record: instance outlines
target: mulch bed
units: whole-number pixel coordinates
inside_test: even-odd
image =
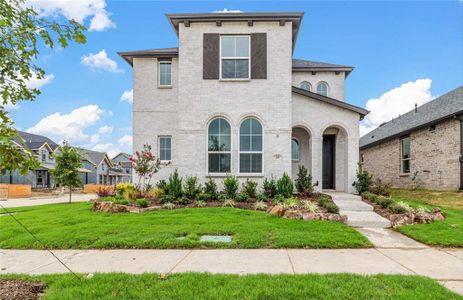
[[[24,300],[35,300],[42,296],[46,287],[45,284],[20,280],[0,279],[0,300],[15,300],[19,299]]]

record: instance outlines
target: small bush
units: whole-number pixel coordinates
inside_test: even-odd
[[[261,201],[256,201],[255,205],[254,206],[256,210],[266,210],[267,208],[267,204],[265,202]]]
[[[357,172],[357,180],[355,184],[355,186],[359,194],[361,194],[370,190],[372,183],[372,175],[371,175],[365,170],[363,170],[361,165],[360,163]]]
[[[384,196],[389,196],[389,191],[390,185],[388,184],[383,183],[380,179],[376,179],[372,187],[370,187],[369,191],[377,195]]]
[[[302,165],[300,165],[298,169],[297,179],[295,180],[295,184],[296,188],[299,193],[311,194],[313,192],[312,179],[312,178],[311,174],[308,174],[308,170]]]
[[[166,193],[175,199],[176,199],[180,198],[183,194],[182,187],[182,179],[178,174],[177,170],[175,170],[174,173],[169,176],[169,179],[165,189]]]
[[[262,193],[258,193],[257,195],[256,193],[256,200],[259,201],[263,202],[267,201],[267,199],[266,195]]]
[[[243,186],[243,193],[244,193],[250,198],[254,198],[256,197],[257,189],[257,182],[253,181],[249,179],[246,179],[242,186]]]
[[[412,210],[410,206],[404,202],[400,201],[398,202],[393,204],[388,208],[392,209],[390,210],[396,214],[402,214],[410,212]]]
[[[165,195],[163,195],[160,199],[160,203],[163,204],[171,202],[173,202],[175,199],[171,196],[167,194]]]
[[[185,196],[180,196],[182,197],[177,198],[175,202],[174,200],[174,203],[177,203],[181,205],[187,205],[193,201],[189,199],[189,198]]]
[[[156,185],[156,187],[161,189],[166,190],[167,184],[165,180],[159,180],[159,181]]]
[[[115,204],[124,205],[129,205],[129,201],[126,199],[116,199],[112,202]]]
[[[283,202],[285,199],[282,195],[278,194],[274,197],[273,202],[275,204],[279,204],[283,203]]]
[[[114,196],[115,194],[113,187],[109,186],[105,187],[99,187],[96,192],[96,193],[98,196],[99,197],[103,197]]]
[[[106,196],[104,197],[100,197],[99,200],[104,201],[108,201],[112,202],[116,200],[117,199],[113,196]]]
[[[236,201],[240,202],[244,202],[248,201],[249,198],[247,194],[245,193],[241,193],[236,196]]]
[[[209,194],[211,198],[211,200],[216,200],[218,197],[217,185],[215,181],[211,178],[207,178],[209,179],[205,182],[204,193]]]
[[[269,179],[265,178],[263,184],[263,191],[264,195],[268,198],[273,199],[277,193],[277,186],[276,181],[273,176]]]
[[[224,186],[224,194],[230,199],[235,199],[237,191],[238,191],[239,185],[238,181],[236,177],[232,175],[227,175],[223,182]]]
[[[120,196],[124,196],[126,192],[126,191],[130,190],[134,190],[134,186],[130,183],[118,183],[116,186],[116,194]]]
[[[381,206],[383,208],[387,208],[393,204],[394,202],[391,198],[382,196],[378,196],[380,197],[377,197],[378,200],[377,204]]]
[[[419,206],[414,210],[416,215],[421,216],[431,212],[429,209],[423,206]]]
[[[326,203],[324,207],[329,213],[333,213],[337,214],[339,213],[339,209],[334,203],[330,202],[331,203]]]
[[[202,200],[196,200],[195,205],[195,206],[200,208],[205,207],[207,206],[207,202]]]
[[[368,200],[372,201],[374,200],[372,200],[375,196],[377,196],[372,193],[368,191],[364,191],[366,192],[362,192],[361,195],[363,198]]]
[[[288,198],[292,197],[293,189],[293,184],[290,177],[285,172],[282,177],[277,181],[277,194],[279,194],[283,196],[284,198]]]
[[[150,192],[150,196],[154,198],[155,199],[161,199],[161,198],[165,193],[164,189],[158,187],[153,189]]]
[[[312,213],[317,213],[318,211],[318,206],[314,203],[308,200],[302,200],[301,203],[302,203],[302,207],[308,211]]]
[[[143,208],[144,208],[148,207],[149,203],[146,199],[142,198],[137,200],[137,205]]]
[[[298,208],[300,204],[300,203],[299,199],[295,198],[296,197],[292,197],[285,199],[283,202],[283,207],[287,209],[296,208]]]
[[[231,208],[235,207],[235,201],[232,199],[227,199],[223,202],[222,206],[225,207],[233,207]]]
[[[202,189],[200,184],[198,184],[198,180],[196,176],[191,176],[187,178],[185,182],[183,192],[186,197],[191,200],[195,199]]]
[[[212,196],[210,194],[206,193],[200,193],[196,198],[196,200],[201,201],[208,201],[212,200]]]
[[[171,202],[167,202],[163,204],[162,207],[166,209],[173,210],[175,208],[175,204]]]
[[[223,194],[219,194],[217,198],[217,200],[222,201],[224,201],[228,199],[227,195]]]

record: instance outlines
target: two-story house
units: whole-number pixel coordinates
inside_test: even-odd
[[[118,170],[118,171],[127,175],[122,177],[123,182],[132,182],[133,170],[132,161],[130,160],[131,156],[131,155],[127,153],[121,152],[112,158],[111,160],[113,164],[113,168]]]
[[[306,166],[312,175],[317,190],[328,189],[353,192],[358,159],[359,133],[359,122],[368,112],[364,109],[345,102],[345,81],[353,67],[322,63],[292,58],[303,13],[273,12],[269,13],[234,13],[168,14],[167,18],[179,39],[179,47],[118,53],[133,67],[133,133],[134,149],[139,150],[146,144],[150,144],[163,162],[171,162],[157,174],[156,179],[166,178],[175,168],[183,175],[197,175],[203,182],[208,176],[221,177],[232,173],[242,179],[249,178],[260,181],[265,177],[280,176],[284,173],[295,175],[300,164]]]

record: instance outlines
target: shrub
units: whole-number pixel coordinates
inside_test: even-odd
[[[173,210],[175,208],[175,204],[171,202],[167,202],[163,204],[162,207],[166,209]]]
[[[256,210],[266,210],[267,206],[267,204],[265,202],[261,201],[256,201],[256,202],[254,206]]]
[[[282,177],[277,181],[277,194],[279,194],[283,196],[284,198],[288,198],[292,197],[293,189],[293,184],[290,177],[285,173],[284,173]]]
[[[297,198],[293,197],[292,197],[285,199],[283,202],[283,207],[287,209],[292,208],[298,208],[300,204],[300,202]]]
[[[159,181],[156,185],[156,187],[161,189],[166,190],[166,188],[167,184],[165,180],[159,180]]]
[[[160,199],[160,203],[163,204],[167,203],[172,202],[175,200],[171,195],[165,194],[167,195],[163,195]]]
[[[311,174],[308,174],[308,170],[302,165],[300,165],[298,169],[297,179],[295,180],[295,184],[296,188],[299,193],[304,193],[308,194],[312,193],[313,189],[312,182],[312,178]]]
[[[393,204],[389,207],[391,210],[393,212],[397,214],[402,214],[410,212],[412,210],[410,206],[407,204],[401,201],[398,202]]]
[[[188,198],[189,197],[184,196],[182,196],[178,198],[173,202],[175,202],[182,205],[187,205],[193,201]]]
[[[430,211],[428,208],[427,208],[423,206],[419,206],[414,210],[416,215],[420,216],[424,215],[431,212]]]
[[[364,191],[366,192],[361,193],[361,196],[365,199],[372,201],[373,201],[373,198],[377,195],[375,195],[372,193],[368,191]]]
[[[303,200],[301,201],[303,208],[312,213],[316,213],[318,212],[318,208],[316,204],[308,200]]]
[[[109,186],[105,187],[99,187],[96,192],[96,193],[98,196],[99,197],[103,197],[114,196],[114,191],[113,187]]]
[[[333,203],[331,202],[329,202],[325,204],[324,207],[329,213],[335,213],[335,214],[339,213],[339,208]]]
[[[217,198],[217,200],[222,201],[224,201],[228,199],[227,196],[228,195],[223,194],[219,194]]]
[[[227,199],[223,202],[222,206],[225,207],[233,207],[231,208],[235,207],[235,201],[232,199]]]
[[[143,208],[144,208],[148,207],[149,203],[146,199],[142,198],[137,200],[137,205]]]
[[[199,208],[205,207],[207,206],[207,202],[202,200],[196,200],[195,205],[197,207],[201,207]]]
[[[370,175],[367,171],[362,169],[362,165],[360,163],[357,172],[357,180],[355,184],[355,186],[359,194],[369,191],[370,188],[372,184],[372,175]]]
[[[104,197],[100,197],[99,200],[104,201],[111,201],[111,202],[115,201],[115,197],[113,196],[106,196]]]
[[[192,200],[196,198],[199,193],[200,193],[202,189],[200,184],[198,184],[198,181],[196,176],[191,176],[187,178],[185,183],[184,186],[184,194],[187,198]]]
[[[177,170],[175,170],[174,173],[169,176],[169,178],[168,182],[166,186],[166,193],[175,199],[176,199],[180,198],[183,194],[182,189],[182,179],[178,174]]]
[[[227,175],[223,182],[224,184],[224,192],[226,196],[230,199],[235,199],[237,191],[239,187],[239,185],[238,181],[236,177],[232,175]]]
[[[116,198],[113,202],[114,204],[125,205],[129,205],[129,201],[126,199],[118,199]]]
[[[239,202],[246,202],[249,198],[247,194],[245,193],[241,193],[237,195],[236,200]]]
[[[161,198],[165,193],[164,189],[158,187],[156,188],[155,188],[150,191],[150,195],[154,198],[157,199],[161,199]]]
[[[263,184],[263,191],[264,195],[268,198],[273,199],[277,193],[277,186],[276,181],[273,177],[273,176],[269,179],[265,178]]]
[[[381,206],[383,208],[387,208],[393,204],[394,202],[391,198],[382,196],[378,196],[377,199],[377,204]]]
[[[389,184],[384,184],[380,179],[376,179],[372,187],[370,187],[369,191],[377,195],[385,196],[389,196],[389,191],[387,190],[391,187],[390,186]]]
[[[273,202],[275,204],[279,204],[283,203],[284,199],[285,199],[282,195],[278,194],[274,197]]]
[[[118,183],[116,186],[116,194],[120,196],[124,196],[126,192],[126,191],[135,189],[134,188],[134,186],[130,183]]]
[[[206,193],[200,193],[196,198],[196,200],[201,201],[208,201],[212,200],[212,198],[210,194]]]
[[[259,201],[263,202],[267,201],[267,199],[266,195],[262,193],[258,193],[257,195],[256,193],[256,200]]]
[[[243,193],[244,193],[250,198],[254,198],[256,197],[257,189],[257,182],[253,181],[249,179],[246,179],[242,186],[243,186]]]
[[[205,182],[204,193],[211,195],[210,196],[211,200],[214,200],[218,198],[217,184],[216,183],[212,178],[207,178],[209,179]]]

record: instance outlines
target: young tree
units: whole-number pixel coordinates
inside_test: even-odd
[[[145,144],[142,151],[136,151],[134,156],[130,158],[135,172],[138,176],[138,182],[136,186],[137,190],[143,190],[143,189],[147,190],[147,182],[150,183],[151,179],[158,171],[160,167],[160,159],[155,157],[151,151],[151,146],[146,144]]]
[[[83,157],[81,153],[76,149],[71,147],[65,142],[63,142],[63,145],[59,147],[56,154],[52,155],[56,163],[55,168],[52,172],[53,177],[56,183],[69,188],[69,203],[71,203],[72,189],[74,187],[79,187],[81,183],[79,168],[83,167],[82,161]]]
[[[27,87],[28,81],[32,79],[44,79],[45,71],[36,65],[36,59],[39,53],[39,47],[43,45],[49,48],[53,48],[56,42],[64,49],[70,40],[81,44],[86,42],[86,38],[83,32],[87,29],[74,20],[67,20],[63,23],[48,20],[39,16],[33,9],[27,6],[25,0],[1,0],[0,5],[0,92],[1,97],[0,104],[0,171],[3,173],[17,169],[24,173],[38,165],[30,152],[23,151],[12,142],[17,135],[7,109],[7,105],[15,105],[21,101],[33,101],[40,93],[39,89]]]

